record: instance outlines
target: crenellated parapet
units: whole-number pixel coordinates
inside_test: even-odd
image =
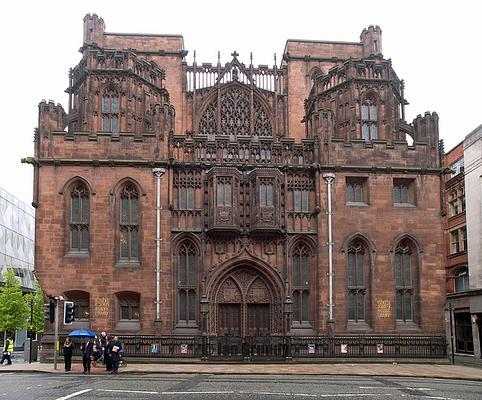
[[[146,133],[158,135],[163,135],[174,129],[175,112],[164,84],[166,73],[154,61],[150,61],[139,56],[133,51],[111,50],[91,46],[84,50],[84,57],[76,67],[71,71],[68,91],[69,95],[69,114],[67,118],[68,130],[70,134],[77,132],[87,132],[92,135],[100,133],[110,132],[114,138],[124,133],[129,135],[134,134],[138,141]]]
[[[66,119],[67,115],[64,110],[60,103],[55,104],[54,100],[45,101],[47,100],[42,100],[39,104],[39,126],[40,134],[47,134],[52,131],[57,130],[63,130],[65,127]]]
[[[382,55],[382,32],[381,28],[377,25],[376,26],[370,25],[369,27],[363,30],[360,36],[360,39],[363,45],[363,53],[365,57],[372,55]]]
[[[398,127],[400,120],[400,107],[406,103],[403,97],[402,84],[392,67],[390,60],[385,60],[378,56],[366,59],[350,59],[333,67],[324,75],[317,76],[313,81],[313,86],[310,94],[305,103],[305,116],[304,120],[307,124],[307,133],[309,137],[326,135],[327,128],[323,128],[324,123],[320,118],[320,111],[331,111],[332,122],[331,136],[344,139],[348,141],[361,138],[370,139],[399,140]]]
[[[138,56],[135,52],[130,50],[124,51],[125,50],[106,49],[90,46],[85,48],[83,52],[84,56],[80,62],[72,71],[72,87],[67,90],[74,92],[84,81],[88,75],[111,72],[112,73],[131,74],[144,81],[146,85],[152,86],[154,89],[164,88],[166,74],[164,70],[158,67],[154,61],[150,61]]]
[[[436,112],[431,113],[427,111],[423,116],[419,114],[412,122],[413,128],[413,139],[416,141],[425,141],[429,143],[432,148],[437,147],[439,142],[439,131],[438,122],[439,118]]]
[[[321,146],[321,164],[327,166],[331,165],[336,169],[357,169],[376,172],[377,169],[386,170],[393,169],[404,172],[425,170],[428,173],[440,173],[438,159],[435,154],[429,143],[425,141],[415,142],[410,145],[405,141],[400,141],[396,140],[391,142],[384,140],[374,140],[369,142],[358,139],[350,141],[335,138],[324,142]]]

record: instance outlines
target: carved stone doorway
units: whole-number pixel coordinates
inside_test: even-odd
[[[220,278],[213,288],[212,299],[209,322],[209,331],[214,332],[219,336],[229,335],[242,337],[249,336],[263,336],[280,332],[279,321],[281,317],[280,296],[271,281],[255,268],[247,266],[236,268]]]

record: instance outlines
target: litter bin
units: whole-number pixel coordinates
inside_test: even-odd
[[[32,350],[31,354],[32,358],[31,361],[37,361],[38,357],[38,341],[33,339],[32,344]],[[29,361],[30,351],[30,340],[26,340],[24,346],[24,361],[27,362]]]

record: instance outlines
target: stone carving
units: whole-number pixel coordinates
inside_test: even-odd
[[[225,224],[229,223],[231,221],[231,217],[232,213],[231,207],[217,207],[217,222]]]
[[[218,299],[218,303],[239,303],[241,300],[241,294],[238,287],[233,280],[229,277],[222,285],[219,291]]]
[[[270,303],[271,301],[270,297],[269,292],[266,286],[261,280],[262,279],[257,278],[250,287],[248,292],[246,296],[246,303]]]

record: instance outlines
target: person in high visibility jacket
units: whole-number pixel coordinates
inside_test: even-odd
[[[3,366],[3,362],[7,359],[7,365],[11,365],[12,364],[11,359],[11,353],[13,352],[14,348],[14,344],[13,340],[9,337],[7,337],[4,343],[4,349],[2,358],[0,362]]]

